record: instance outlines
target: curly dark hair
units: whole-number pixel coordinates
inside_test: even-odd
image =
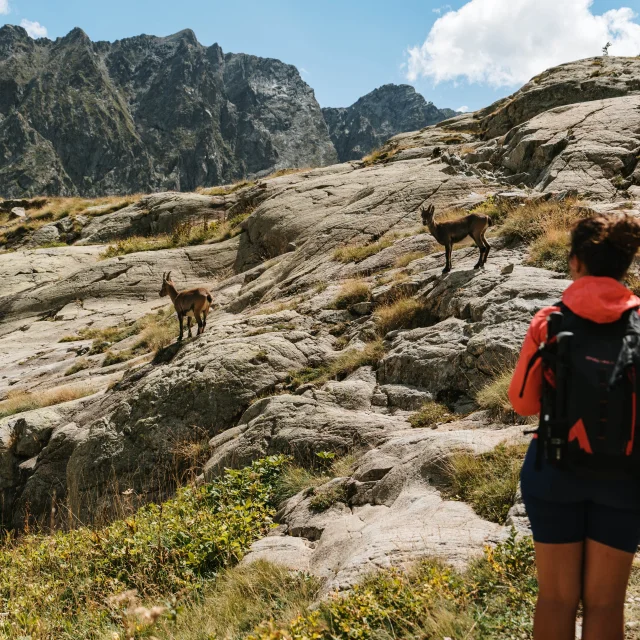
[[[623,215],[599,215],[581,220],[574,226],[571,236],[571,256],[575,256],[585,264],[590,276],[610,277],[621,281],[627,272],[640,246],[640,222],[634,217]]]

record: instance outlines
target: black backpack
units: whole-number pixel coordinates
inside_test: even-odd
[[[559,311],[548,317],[548,337],[531,360],[522,389],[522,395],[530,369],[537,360],[543,359],[543,390],[538,438],[538,451],[537,467],[541,467],[543,459],[560,468],[586,469],[605,474],[640,473],[640,407],[638,403],[640,388],[638,379],[640,370],[640,316],[636,309],[627,310],[617,321],[606,324],[595,323],[578,316],[562,303],[558,303]]]

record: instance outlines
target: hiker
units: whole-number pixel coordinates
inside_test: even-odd
[[[569,266],[573,282],[564,292],[561,303],[538,312],[531,322],[508,393],[516,413],[525,416],[540,414],[540,425],[527,452],[521,475],[522,494],[534,537],[539,588],[534,624],[534,640],[574,640],[577,610],[581,600],[583,607],[583,640],[624,640],[624,603],[632,562],[640,540],[640,410],[636,398],[639,387],[635,368],[640,365],[640,300],[622,282],[640,246],[640,223],[629,215],[597,216],[579,221],[572,230]]]

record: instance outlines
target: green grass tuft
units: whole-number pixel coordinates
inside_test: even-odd
[[[510,509],[514,504],[519,481],[520,472],[526,451],[527,445],[506,445],[502,444],[487,453],[476,455],[467,452],[455,454],[443,462],[443,470],[448,486],[444,493],[449,497],[469,503],[477,514],[489,521],[504,524]]]
[[[291,385],[296,388],[304,384],[311,383],[321,385],[332,379],[342,379],[363,366],[376,366],[379,360],[384,356],[385,350],[382,341],[368,343],[363,350],[350,349],[341,353],[339,357],[328,363],[315,367],[307,367],[291,373],[290,378]]]
[[[368,258],[393,245],[394,239],[390,237],[386,237],[370,244],[362,245],[358,244],[354,245],[349,245],[336,249],[333,254],[333,260],[346,264],[360,262]]]
[[[419,410],[409,417],[410,424],[415,428],[433,428],[439,423],[450,422],[456,418],[445,405],[434,401],[427,401]]]
[[[357,303],[369,301],[371,296],[369,285],[364,280],[358,279],[354,279],[348,281],[343,284],[338,294],[334,300],[331,306],[336,309],[347,309]]]

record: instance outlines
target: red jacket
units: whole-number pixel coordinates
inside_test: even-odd
[[[616,321],[628,309],[640,306],[640,299],[622,284],[611,278],[587,276],[576,281],[564,291],[562,301],[572,312],[581,317],[597,323],[607,323]],[[517,414],[527,416],[539,414],[542,389],[541,361],[539,359],[531,370],[522,397],[520,395],[527,367],[531,358],[536,352],[540,344],[546,339],[547,327],[547,318],[552,312],[560,310],[556,307],[547,307],[534,316],[526,336],[509,390],[509,398]]]

